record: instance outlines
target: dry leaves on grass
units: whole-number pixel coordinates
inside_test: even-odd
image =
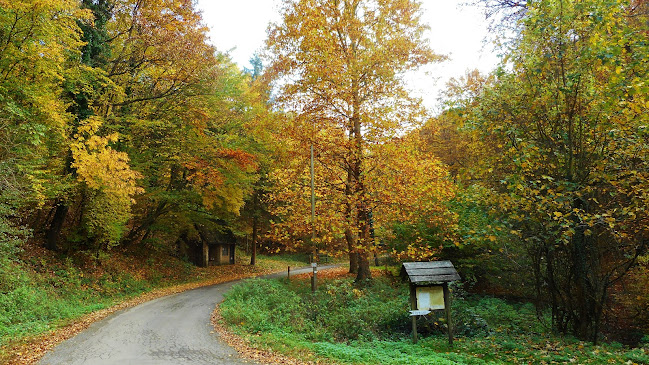
[[[304,361],[292,358],[269,351],[262,350],[251,347],[248,341],[228,331],[224,325],[224,321],[217,306],[211,317],[211,321],[214,327],[215,332],[219,334],[220,339],[236,350],[243,358],[255,361],[257,363],[265,365],[275,365],[279,364],[294,365],[316,365],[322,363]]]
[[[336,267],[334,268],[328,269],[317,272],[317,278],[324,280],[330,280],[346,278],[355,278],[356,274],[350,273],[348,267]],[[371,272],[373,277],[377,277],[386,275],[385,270],[380,268],[371,268]],[[306,280],[310,278],[312,274],[311,272],[295,275],[291,275],[292,279],[302,280]]]
[[[114,312],[132,307],[157,298],[205,286],[213,285],[243,278],[266,274],[273,272],[270,268],[265,270],[257,267],[246,265],[230,265],[228,266],[216,266],[206,269],[209,279],[198,282],[185,284],[154,290],[106,309],[100,310],[89,314],[65,326],[39,336],[27,339],[22,343],[3,349],[9,355],[7,359],[1,359],[12,365],[27,365],[37,363],[44,355],[58,344],[74,336],[87,328],[93,323],[105,318]]]
[[[227,328],[217,306],[210,318],[215,330],[219,335],[222,340],[232,347],[244,358],[252,360],[261,364],[268,365],[286,364],[293,365],[315,365],[324,363],[316,361],[305,361],[278,354],[271,351],[262,350],[251,347],[249,342],[242,338],[230,332]],[[356,274],[350,274],[348,268],[344,267],[337,267],[318,271],[318,278],[322,280],[325,279],[330,280],[344,278],[353,278]],[[307,273],[290,276],[294,280],[309,280],[312,273]],[[380,269],[372,269],[372,276],[380,276],[386,274]],[[325,364],[333,364],[329,359]]]

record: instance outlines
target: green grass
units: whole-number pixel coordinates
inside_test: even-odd
[[[288,266],[295,268],[305,267],[309,266],[308,255],[304,254],[292,253],[291,254],[271,255],[257,254],[257,264],[262,268],[276,270],[286,270]],[[251,258],[242,251],[237,250],[237,257],[239,257],[242,263],[248,264]]]
[[[454,300],[453,310],[457,331],[456,340],[452,349],[448,344],[444,321],[439,314],[419,322],[421,341],[414,345],[410,338],[410,320],[408,316],[408,288],[401,283],[388,278],[377,278],[371,285],[361,288],[354,287],[350,279],[321,280],[318,293],[312,295],[307,280],[249,280],[232,288],[220,308],[224,318],[234,332],[247,338],[252,346],[307,360],[320,359],[326,363],[361,364],[556,364],[566,363],[587,364],[649,364],[649,348],[627,349],[618,344],[608,344],[597,346],[570,338],[551,335],[546,325],[548,315],[541,313],[540,321],[533,305],[523,303],[515,303],[495,298],[464,295]]]

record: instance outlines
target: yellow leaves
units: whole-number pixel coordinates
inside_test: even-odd
[[[101,126],[103,122],[101,119],[95,116],[91,116],[86,119],[80,122],[81,123],[77,129],[77,133],[73,137],[79,141],[83,141],[85,138],[94,136]]]
[[[62,130],[66,125],[70,117],[66,111],[67,105],[61,97],[66,61],[70,55],[78,53],[81,44],[76,19],[84,19],[84,13],[79,11],[79,2],[71,0],[36,1],[18,0],[5,2],[0,7],[0,27],[2,31],[3,47],[0,56],[0,72],[3,76],[0,85],[3,95],[0,107],[6,113],[5,106],[19,106],[29,113],[29,123],[40,123],[55,131]]]
[[[612,217],[606,217],[604,220],[608,226],[609,228],[613,229],[615,227],[616,219]]]
[[[428,260],[434,257],[440,253],[441,247],[432,247],[425,244],[421,245],[413,244],[409,244],[404,251],[399,251],[393,250],[391,254],[399,260],[414,260],[419,261],[424,260]]]
[[[103,123],[99,117],[89,117],[81,123],[70,146],[73,159],[72,166],[76,171],[77,179],[85,184],[88,191],[84,214],[84,224],[88,232],[89,237],[103,248],[107,248],[119,242],[125,230],[125,225],[130,217],[131,206],[135,195],[143,192],[143,189],[137,186],[137,179],[141,178],[141,174],[130,168],[128,154],[111,149],[110,144],[118,141],[118,134],[112,134],[103,137],[96,134]]]
[[[90,117],[83,122],[75,136],[76,140],[72,142],[71,147],[73,159],[72,167],[76,169],[78,179],[84,182],[89,188],[111,194],[131,197],[144,191],[136,185],[136,180],[141,177],[139,173],[130,169],[128,154],[114,150],[107,145],[112,142],[116,142],[118,138],[117,134],[101,137],[95,134],[101,125],[101,119],[96,117]]]

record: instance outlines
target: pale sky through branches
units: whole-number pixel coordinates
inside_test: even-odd
[[[491,45],[485,44],[484,39],[487,34],[487,23],[478,7],[460,5],[466,0],[423,0],[423,21],[431,27],[428,37],[432,48],[436,53],[449,55],[450,60],[440,64],[429,66],[416,74],[408,77],[408,83],[415,95],[421,96],[428,107],[437,108],[440,92],[449,78],[463,76],[467,70],[477,68],[485,73],[491,71],[497,63],[498,59]],[[279,22],[278,8],[281,0],[198,0],[198,8],[203,11],[203,17],[206,25],[210,27],[210,38],[219,51],[228,52],[234,61],[241,67],[250,67],[248,62],[252,55],[263,47],[268,25],[271,21]]]

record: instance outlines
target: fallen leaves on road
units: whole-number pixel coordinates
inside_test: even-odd
[[[333,279],[338,279],[348,277],[352,277],[356,274],[349,273],[349,268],[345,267],[338,267],[324,270],[319,270],[317,273],[317,278],[330,280]],[[312,272],[305,273],[296,275],[292,275],[291,278],[294,279],[302,280],[310,278],[312,276]]]
[[[324,280],[331,280],[345,278],[353,278],[357,275],[353,273],[349,273],[349,267],[336,267],[323,270],[319,270],[317,273],[317,278]],[[371,268],[372,277],[376,277],[388,275],[384,268]],[[308,279],[312,276],[312,272],[302,273],[304,274],[291,275],[292,279],[304,280]]]

